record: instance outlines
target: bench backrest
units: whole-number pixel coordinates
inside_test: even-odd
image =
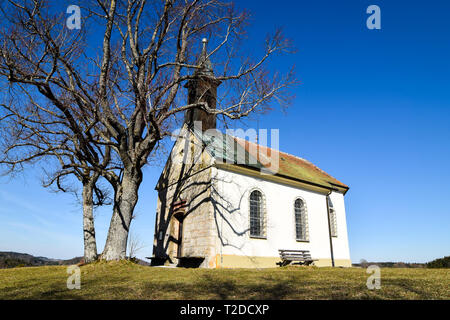
[[[310,250],[282,250],[280,249],[279,251],[280,257],[284,259],[287,258],[294,258],[307,259],[311,259],[311,255],[309,251]]]

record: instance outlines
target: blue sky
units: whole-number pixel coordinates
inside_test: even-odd
[[[297,54],[273,60],[270,68],[284,70],[294,63],[301,84],[295,88],[296,99],[285,114],[277,111],[259,117],[259,128],[280,128],[280,150],[308,159],[351,187],[346,197],[347,218],[351,257],[354,262],[361,260],[423,262],[450,254],[450,207],[448,203],[450,175],[450,27],[448,23],[449,1],[385,1],[283,1],[277,6],[271,1],[242,1],[236,3],[250,10],[252,17],[247,46],[257,48],[266,33],[282,25],[288,37],[292,38],[298,50]],[[0,178],[0,251],[16,251],[58,258],[69,258],[82,255],[81,207],[71,195],[51,193],[40,185],[41,170],[36,167],[13,179]],[[136,219],[133,223],[132,232],[139,237],[146,247],[139,252],[141,257],[151,255],[156,205],[155,185],[161,168],[148,166],[144,171],[144,181],[141,187]],[[99,252],[103,249],[110,217],[110,208],[102,208],[95,213]],[[373,3],[381,8],[381,30],[367,30],[365,9]],[[255,126],[255,121],[248,121],[247,126]]]

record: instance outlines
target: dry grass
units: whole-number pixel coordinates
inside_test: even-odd
[[[294,267],[258,270],[248,269],[219,269],[215,270],[199,269],[175,269],[146,267],[127,262],[118,262],[108,263],[101,262],[81,267],[81,290],[68,290],[66,286],[67,276],[66,267],[55,266],[7,269],[0,270],[0,299],[450,299],[450,269],[414,269],[382,268],[381,273],[381,290],[368,290],[365,284],[369,275],[362,268],[334,268]]]

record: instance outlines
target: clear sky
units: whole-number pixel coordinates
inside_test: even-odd
[[[363,258],[370,261],[392,261],[423,262],[450,254],[450,160],[450,46],[449,1],[295,1],[243,0],[236,3],[253,13],[247,46],[258,48],[265,34],[281,25],[299,50],[296,54],[273,61],[270,67],[284,69],[295,63],[300,85],[295,88],[296,99],[286,114],[276,111],[259,117],[259,128],[279,128],[281,150],[307,159],[351,187],[345,198],[351,259],[356,262]],[[15,251],[56,258],[68,258],[83,255],[81,207],[72,196],[52,193],[40,186],[41,170],[37,167],[14,179],[0,178],[0,251]],[[157,194],[154,190],[161,168],[148,166],[145,170],[137,211],[137,219],[133,222],[132,231],[146,247],[139,252],[140,257],[151,255]],[[96,223],[99,252],[103,249],[110,217],[110,207],[96,211]],[[381,8],[381,30],[368,30],[366,26],[366,8],[373,3]],[[248,122],[247,126],[255,126],[255,122]]]

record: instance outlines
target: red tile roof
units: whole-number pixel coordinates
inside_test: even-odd
[[[308,161],[304,159],[279,151],[279,161],[277,175],[318,185],[332,189],[337,189],[346,192],[349,188],[348,186],[338,180]],[[235,141],[240,145],[252,156],[257,159],[260,164],[267,168],[271,165],[264,159],[266,154],[269,157],[278,151],[271,148],[266,147],[249,141],[234,137]]]

